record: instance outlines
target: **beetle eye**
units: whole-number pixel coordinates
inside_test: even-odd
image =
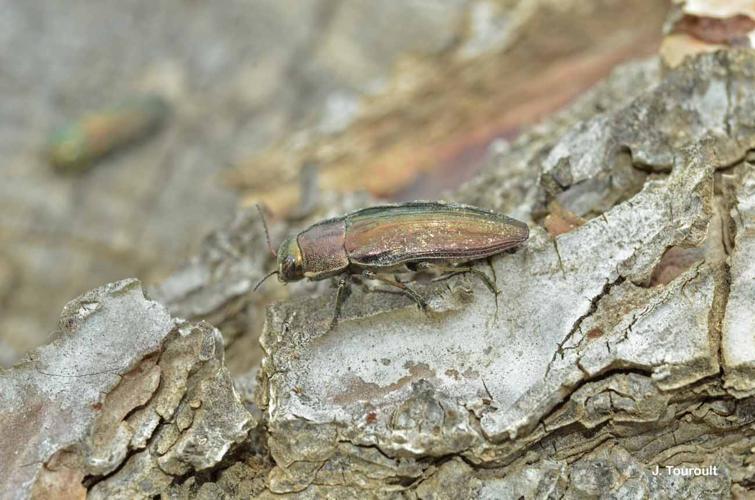
[[[295,258],[292,256],[287,256],[282,263],[282,270],[284,275],[288,276],[292,276],[295,274],[296,262]]]

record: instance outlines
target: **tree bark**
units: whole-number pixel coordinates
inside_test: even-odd
[[[152,294],[169,308],[147,299],[133,280],[109,285],[73,301],[64,311],[58,338],[0,377],[3,497],[60,492],[75,496],[87,491],[92,497],[301,495],[307,497],[351,498],[355,496],[442,498],[729,497],[753,492],[755,431],[755,218],[755,54],[746,50],[702,54],[669,71],[656,59],[625,65],[569,108],[502,148],[479,176],[450,198],[507,213],[530,223],[531,237],[524,246],[476,266],[495,279],[501,293],[496,297],[473,275],[416,287],[430,305],[425,316],[405,297],[353,289],[336,328],[329,330],[335,290],[306,299],[307,283],[289,301],[269,306],[261,342],[265,352],[252,402],[249,376],[237,380],[235,391],[223,362],[220,333],[207,323],[176,320],[167,312],[224,325],[254,312],[247,294],[268,265],[257,214],[241,214],[238,221],[206,242],[204,253]]]

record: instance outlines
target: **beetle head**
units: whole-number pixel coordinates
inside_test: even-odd
[[[277,253],[278,273],[278,279],[283,282],[297,281],[304,277],[303,268],[303,261],[301,251],[296,239],[293,235],[282,242]]]

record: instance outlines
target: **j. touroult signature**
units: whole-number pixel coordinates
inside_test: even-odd
[[[711,465],[702,467],[672,466],[669,465],[665,466],[656,465],[652,475],[657,476],[663,473],[668,475],[681,476],[714,476],[718,475],[718,467],[715,465]]]

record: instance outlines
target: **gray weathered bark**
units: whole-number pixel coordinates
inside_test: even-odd
[[[755,59],[750,51],[702,56],[677,70],[663,75],[652,61],[625,67],[567,112],[517,141],[484,173],[454,197],[529,219],[533,233],[525,248],[492,260],[492,268],[501,292],[497,306],[482,284],[468,278],[424,289],[434,309],[428,318],[414,311],[408,302],[387,301],[375,294],[353,298],[337,331],[327,333],[327,298],[272,306],[262,341],[267,356],[263,362],[260,402],[267,411],[270,450],[276,465],[270,476],[270,490],[281,493],[302,491],[348,497],[361,487],[383,493],[406,490],[421,495],[516,497],[607,495],[618,497],[715,496],[752,487],[755,408],[755,345],[752,210],[755,169],[748,154],[755,144]],[[537,224],[555,202],[589,222],[554,238]],[[717,465],[719,475],[691,477],[684,481],[672,474],[652,475],[655,465]]]
[[[313,286],[293,287],[292,300],[269,307],[261,342],[265,351],[253,402],[254,373],[236,380],[236,392],[224,367],[220,335],[211,325],[174,319],[160,303],[145,299],[135,281],[120,282],[91,292],[66,306],[57,339],[0,376],[0,470],[5,498],[55,492],[88,493],[94,497],[291,495],[348,498],[357,496],[442,498],[727,497],[753,490],[755,483],[755,316],[755,85],[755,55],[749,50],[701,55],[670,72],[653,60],[624,66],[567,110],[500,149],[486,170],[450,198],[506,212],[529,222],[532,236],[526,245],[477,267],[495,278],[501,292],[497,299],[476,279],[464,276],[417,288],[431,305],[425,316],[405,297],[354,290],[336,329],[328,331],[334,297],[331,289],[309,299],[302,295]],[[228,325],[259,314],[260,306],[247,298],[250,289],[269,264],[256,215],[249,213],[207,242],[201,255],[153,293],[173,314]],[[696,466],[712,474],[680,477],[664,466]]]
[[[171,318],[164,306],[144,298],[139,282],[129,279],[94,290],[69,303],[63,311],[55,340],[30,354],[24,362],[0,374],[0,427],[3,433],[0,442],[2,498],[24,497],[52,498],[81,496],[88,486],[91,498],[147,496],[163,492],[176,477],[214,467],[233,445],[244,440],[256,422],[235,393],[229,373],[223,365],[223,340],[218,330],[206,323],[193,324]]]

